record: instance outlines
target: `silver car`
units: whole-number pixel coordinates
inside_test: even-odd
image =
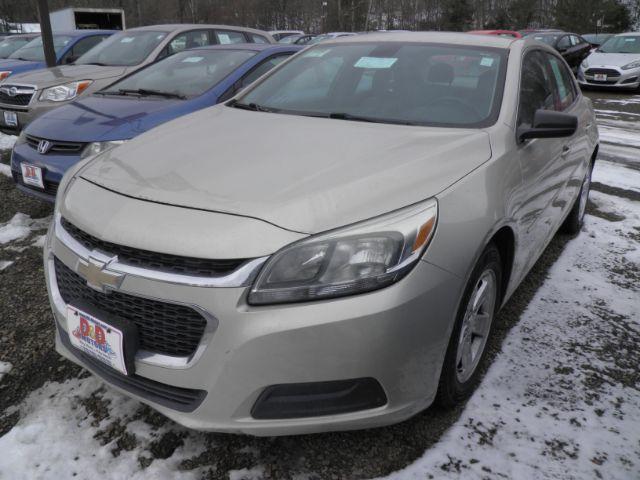
[[[578,80],[581,86],[602,86],[636,90],[640,87],[640,32],[617,35],[609,38],[593,52],[581,63],[578,74]]]
[[[0,129],[16,135],[33,120],[46,112],[79,98],[90,94],[147,65],[167,56],[186,49],[207,45],[241,43],[276,43],[267,32],[247,28],[219,25],[193,24],[168,24],[134,28],[115,34],[78,58],[70,65],[66,65],[14,75],[2,82],[1,86],[4,91],[18,90],[19,95],[3,95],[0,99],[0,111],[16,112],[16,124],[6,125],[0,122]]]
[[[63,180],[44,252],[48,288],[57,328],[56,350],[116,387],[187,427],[267,436],[365,428],[403,421],[435,402],[450,406],[468,397],[478,383],[493,320],[560,227],[577,234],[582,224],[599,138],[591,104],[580,92],[565,61],[554,50],[535,41],[450,33],[381,33],[329,41],[296,54],[229,102],[174,120],[76,166]]]

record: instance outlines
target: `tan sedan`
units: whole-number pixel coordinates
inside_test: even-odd
[[[57,326],[56,349],[124,392],[191,428],[262,435],[279,435],[374,427],[402,421],[437,401],[448,406],[467,398],[478,383],[495,313],[507,301],[557,231],[580,232],[599,140],[591,103],[580,92],[565,61],[553,49],[532,40],[445,33],[383,33],[328,41],[298,53],[229,102],[174,120],[79,165],[64,177],[45,249],[47,283]]]

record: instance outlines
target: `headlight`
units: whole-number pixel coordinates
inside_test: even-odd
[[[61,102],[64,101],[72,100],[86,90],[93,81],[91,80],[85,80],[81,81],[77,81],[44,89],[41,94],[38,100],[45,101]]]
[[[89,157],[95,155],[102,153],[120,144],[124,143],[124,140],[120,140],[116,141],[94,142],[88,144],[81,153],[81,160]]]
[[[640,60],[639,60],[632,62],[621,67],[623,70],[627,70],[636,68],[640,68]]]
[[[420,259],[435,230],[437,218],[437,203],[434,198],[426,201],[352,226],[313,236],[285,247],[269,259],[258,276],[249,294],[248,303],[254,305],[307,301],[361,293],[385,287],[404,277]]]
[[[584,59],[581,64],[581,67],[584,69],[588,68],[589,64],[587,59]]]
[[[12,71],[4,70],[6,71],[0,71],[0,81],[4,80],[5,79],[11,75]]]
[[[26,137],[27,137],[25,129],[23,129],[18,136],[15,143],[14,142],[14,147],[18,145],[20,145],[26,143]]]

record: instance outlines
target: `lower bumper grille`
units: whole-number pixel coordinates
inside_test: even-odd
[[[131,322],[137,326],[141,349],[147,351],[175,357],[186,357],[195,353],[205,331],[207,321],[198,311],[186,306],[167,303],[135,296],[115,291],[107,293],[99,292],[89,287],[84,279],[70,269],[56,257],[54,261],[56,278],[60,294],[65,303],[72,305],[80,301],[121,319]]]
[[[59,185],[60,184],[44,180],[44,191],[36,187],[28,185],[24,183],[22,174],[12,169],[12,175],[15,183],[19,184],[24,187],[39,192],[43,192],[47,194],[56,197]]]
[[[192,412],[200,405],[206,396],[206,391],[172,386],[136,375],[125,376],[107,366],[74,347],[71,343],[66,333],[58,327],[60,338],[65,347],[80,361],[106,381],[122,389],[160,405],[182,412]]]

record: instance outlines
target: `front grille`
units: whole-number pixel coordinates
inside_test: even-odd
[[[84,279],[66,266],[56,257],[54,263],[59,292],[65,303],[72,305],[76,302],[80,301],[125,321],[131,322],[137,326],[141,349],[151,352],[172,356],[183,357],[192,355],[201,341],[207,322],[203,316],[192,308],[139,297],[115,291],[107,293],[99,292],[89,287]]]
[[[134,394],[160,405],[182,412],[192,412],[200,405],[206,396],[206,391],[172,386],[137,375],[126,376],[113,369],[76,348],[72,345],[67,333],[58,326],[59,338],[68,350],[95,373],[108,382]]]
[[[45,139],[29,135],[26,135],[26,141],[29,146],[34,149],[37,150],[40,143],[43,139],[50,142],[49,150],[45,153],[70,154],[77,154],[81,152],[86,144],[77,142],[65,142]]]
[[[180,256],[149,251],[115,244],[101,240],[81,230],[62,217],[62,227],[76,240],[89,250],[97,249],[110,255],[117,255],[119,261],[133,266],[179,274],[207,277],[216,277],[225,275],[235,270],[244,263],[245,259],[214,260]]]
[[[44,190],[41,189],[35,186],[29,185],[24,183],[22,174],[12,169],[12,175],[15,183],[19,184],[24,187],[39,192],[43,192],[47,194],[56,197],[59,185],[59,183],[51,182],[43,178]]]
[[[35,91],[35,89],[31,87],[18,86],[12,85],[3,85],[0,88],[0,103],[9,105],[26,106],[29,104]],[[14,95],[11,95],[11,92],[18,92]]]
[[[616,70],[612,69],[594,68],[590,68],[585,71],[586,76],[587,75],[592,76],[596,74],[606,74],[608,78],[609,77],[620,77],[621,73]]]

